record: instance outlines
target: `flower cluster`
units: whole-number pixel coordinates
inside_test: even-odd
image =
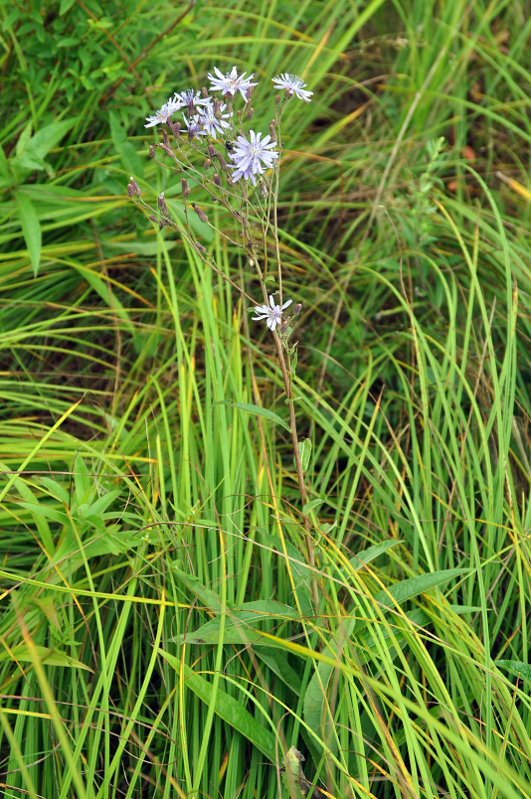
[[[239,93],[244,102],[248,104],[252,92],[257,83],[253,81],[254,74],[238,73],[234,65],[230,72],[224,73],[217,67],[208,76],[211,91],[221,93],[225,102],[211,97],[204,91],[203,95],[197,90],[190,89],[175,93],[154,114],[147,117],[145,127],[167,124],[171,127],[180,129],[181,125],[175,126],[172,117],[181,110],[188,139],[197,139],[207,137],[216,140],[218,135],[225,136],[233,132],[236,137],[234,142],[230,142],[229,158],[232,163],[227,165],[232,171],[232,183],[236,182],[242,178],[256,186],[256,176],[260,176],[273,167],[279,155],[276,149],[276,144],[271,135],[249,130],[248,136],[236,129],[234,122],[232,103],[235,96]],[[272,80],[276,89],[284,89],[287,97],[294,95],[298,98],[309,102],[313,93],[304,89],[306,85],[302,79],[289,73],[283,73]]]
[[[256,186],[258,177],[262,193],[268,191],[267,182],[261,178],[269,170],[278,167],[277,130],[280,126],[282,104],[277,96],[276,102],[277,112],[267,134],[255,129],[250,129],[245,123],[252,118],[251,96],[257,84],[253,74],[241,73],[234,67],[224,74],[217,66],[208,75],[209,89],[186,89],[175,93],[153,114],[146,117],[145,129],[163,125],[163,141],[150,146],[150,156],[155,158],[156,146],[179,163],[185,140],[203,159],[203,178],[198,180],[212,193],[223,189],[223,175],[231,188],[242,180]],[[268,329],[274,333],[278,327],[282,340],[289,335],[289,327],[283,315],[294,300],[276,302],[273,295],[269,295],[269,303],[255,306],[253,320],[265,322]],[[293,97],[308,103],[313,95],[301,78],[291,73],[282,73],[271,80],[275,89],[284,91],[284,103]],[[193,178],[199,173],[187,153],[181,165],[186,176],[181,179],[182,197],[187,209],[187,199],[191,191],[187,181],[189,175]],[[162,191],[157,202],[158,214],[148,215],[151,220],[159,223],[159,230],[171,223],[171,216]],[[127,187],[128,195],[142,205],[141,190],[132,177]],[[191,206],[201,222],[208,224],[208,216],[195,202]],[[205,174],[216,163],[215,172],[211,177]],[[225,207],[230,208],[231,203],[229,198],[232,194],[225,197]],[[299,313],[301,306],[294,305],[293,317]],[[221,140],[224,145],[223,151],[215,147]],[[199,242],[194,243],[203,253],[205,249]],[[237,109],[238,101],[243,101],[243,109]]]

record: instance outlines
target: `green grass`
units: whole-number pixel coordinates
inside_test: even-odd
[[[519,2],[307,2],[199,4],[176,25],[175,4],[50,4],[51,19],[30,2],[25,12],[1,10],[3,36],[0,153],[0,609],[0,784],[5,798],[286,797],[296,794],[279,771],[290,746],[304,753],[303,774],[328,797],[521,799],[531,793],[529,622],[530,579],[530,449],[529,106],[528,16]],[[293,460],[282,377],[270,331],[249,320],[248,304],[172,230],[159,235],[125,194],[132,173],[151,204],[162,189],[176,210],[175,178],[145,157],[156,134],[143,128],[144,119],[176,89],[203,85],[212,66],[230,67],[256,73],[253,126],[267,131],[271,77],[283,71],[301,74],[315,94],[311,104],[287,103],[278,211],[284,294],[303,304],[295,330],[299,356],[293,390],[299,435],[313,441],[306,479],[310,502],[303,514]],[[220,270],[260,300],[254,275],[241,250],[198,223],[194,229]],[[200,198],[213,224],[226,223],[219,207]],[[316,565],[308,561],[308,522]],[[241,407],[262,405],[266,416]]]

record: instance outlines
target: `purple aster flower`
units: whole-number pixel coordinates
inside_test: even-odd
[[[234,65],[231,72],[224,74],[216,67],[214,68],[217,78],[209,72],[208,77],[211,83],[211,89],[215,91],[220,91],[224,95],[228,94],[233,96],[239,91],[244,101],[247,101],[247,93],[249,89],[257,85],[257,83],[252,83],[251,80],[254,76],[254,72],[246,79],[245,72],[240,75],[237,74],[236,68]]]
[[[225,103],[218,104],[218,110],[211,102],[203,108],[199,108],[198,111],[200,122],[203,128],[212,138],[217,139],[216,133],[224,134],[224,129],[230,128],[230,124],[226,120],[231,118],[232,114],[228,112],[224,113],[227,107]]]
[[[152,127],[158,124],[167,123],[175,112],[179,111],[182,107],[175,99],[175,97],[170,99],[158,109],[154,115],[146,116],[147,122],[144,127]]]
[[[235,170],[232,177],[234,183],[242,177],[249,179],[256,185],[255,175],[260,175],[273,166],[273,162],[278,156],[278,152],[273,151],[277,144],[271,140],[270,134],[261,139],[262,133],[249,130],[250,141],[243,136],[239,135],[233,145],[233,149],[230,153],[230,158],[235,162],[232,166]]]
[[[183,113],[183,117],[187,130],[188,139],[192,139],[201,136],[207,135],[205,129],[204,131],[201,122],[201,118],[198,113],[192,116],[188,116]]]
[[[204,106],[206,103],[210,102],[210,98],[203,98],[199,90],[189,89],[174,94],[173,100],[179,103],[181,108],[190,107],[190,105],[198,107]]]
[[[299,76],[288,73],[282,73],[271,80],[277,89],[285,89],[288,95],[290,96],[294,94],[300,99],[310,102],[313,91],[308,91],[303,88],[307,85]]]
[[[257,315],[251,319],[257,321],[266,319],[267,326],[271,331],[275,330],[276,326],[281,324],[283,311],[292,303],[291,299],[281,305],[276,304],[272,295],[270,295],[269,298],[270,305],[265,304],[260,306],[256,306],[254,310]]]

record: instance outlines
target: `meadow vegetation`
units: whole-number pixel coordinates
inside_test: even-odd
[[[531,794],[529,621],[530,593],[531,368],[529,114],[531,19],[522,2],[406,0],[184,3],[27,0],[1,6],[0,185],[0,696],[0,797],[63,799],[336,797],[388,799],[520,799]],[[252,127],[268,133],[275,93],[270,80],[283,71],[300,75],[314,95],[308,104],[293,98],[284,104],[277,203],[278,235],[250,214],[250,230],[261,229],[263,254],[282,264],[282,288],[274,269],[263,286],[303,306],[292,321],[289,401],[275,336],[250,310],[264,301],[254,264],[221,206],[196,184],[183,211],[181,178],[148,156],[163,134],[144,122],[176,90],[203,87],[214,67],[255,74]],[[156,209],[161,191],[174,224],[159,229],[125,191],[132,175],[145,203]],[[294,458],[292,409],[296,420],[306,495],[302,494]],[[198,202],[209,222],[188,210]],[[293,765],[293,746],[306,758]]]

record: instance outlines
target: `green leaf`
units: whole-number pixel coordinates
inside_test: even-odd
[[[194,576],[188,574],[177,568],[173,568],[173,573],[187,588],[189,592],[198,598],[202,604],[212,611],[218,612],[222,612],[222,604],[219,595],[202,584],[200,580]]]
[[[75,504],[80,505],[85,502],[93,495],[96,489],[95,484],[95,479],[91,476],[87,467],[82,457],[78,454],[74,461],[73,473],[75,489]]]
[[[456,577],[471,573],[475,569],[467,568],[454,568],[425,574],[406,579],[389,587],[389,589],[383,590],[377,593],[374,598],[374,601],[387,606],[392,606],[394,601],[399,604],[409,599],[425,592],[435,587]]]
[[[37,276],[40,263],[42,244],[42,237],[40,223],[37,214],[31,201],[23,194],[18,191],[15,194],[15,202],[21,227],[33,268],[34,277]]]
[[[77,0],[61,0],[61,2],[59,10],[59,16],[61,16],[67,12],[73,6],[76,1]]]
[[[109,116],[109,122],[113,144],[120,157],[126,171],[128,175],[143,176],[143,163],[139,156],[135,147],[132,143],[127,140],[127,132],[116,113],[110,111]]]
[[[301,680],[299,674],[290,666],[287,654],[279,649],[260,647],[255,650],[256,656],[296,694],[299,695],[301,691]]]
[[[71,129],[77,120],[77,117],[70,117],[66,120],[53,122],[40,128],[29,141],[26,148],[27,152],[37,158],[43,159],[53,148],[57,146],[66,133]]]
[[[15,150],[15,156],[19,157],[25,152],[28,143],[31,137],[32,129],[32,122],[30,121],[22,131],[18,138]]]
[[[261,635],[260,631],[255,629],[255,625],[271,619],[293,620],[300,617],[294,609],[273,600],[257,600],[242,604],[240,608],[227,611],[223,619],[220,617],[210,620],[193,632],[188,632],[179,636],[173,640],[183,643],[206,644],[217,644],[222,621],[224,622],[223,643],[247,646],[251,644],[262,644],[269,647],[274,647],[275,643]]]
[[[127,141],[122,144],[118,150],[127,175],[133,175],[139,177],[143,177],[144,173],[144,166],[142,161],[139,156],[135,147],[131,142]]]
[[[233,403],[227,402],[221,404],[227,404],[252,414],[257,415],[279,424],[289,432],[290,428],[289,427],[280,416],[268,409],[253,404],[245,403]]]
[[[25,645],[19,645],[8,651],[3,648],[0,652],[0,662],[9,660],[33,663],[36,655],[43,665],[49,665],[72,668],[79,668],[90,672],[94,671],[89,667],[65,653],[56,649],[52,649],[38,645],[32,645],[31,650]]]
[[[106,492],[105,494],[95,499],[95,501],[88,505],[84,513],[84,517],[89,520],[93,517],[100,519],[103,519],[107,510],[118,497],[121,493],[121,489],[117,488]]]
[[[5,180],[8,180],[10,176],[9,164],[2,147],[0,145],[0,173]]]
[[[217,715],[245,738],[272,762],[276,760],[275,736],[265,727],[247,710],[242,705],[241,700],[235,698],[220,688],[214,691],[213,686],[205,679],[196,673],[186,664],[181,663],[179,659],[163,650],[159,652],[178,673],[184,672],[185,686],[189,689],[202,701],[208,706],[214,705],[214,711]]]
[[[310,438],[304,438],[298,442],[302,468],[304,474],[307,470],[309,465],[312,447],[312,442]]]
[[[13,168],[18,167],[28,171],[39,170],[46,170],[51,178],[55,174],[50,165],[45,161],[45,157],[59,142],[72,127],[76,121],[76,117],[72,117],[67,120],[60,122],[54,122],[40,128],[31,138],[31,125],[27,126],[19,138],[16,149],[16,154],[12,161]]]
[[[402,542],[394,539],[392,540],[386,541],[368,548],[359,553],[349,560],[349,562],[353,568],[357,571],[361,570],[364,566],[375,559],[389,549]]]
[[[521,677],[527,680],[531,680],[531,664],[527,664],[523,662],[514,660],[498,660],[494,661],[495,665],[500,668],[505,669],[514,676]]]

